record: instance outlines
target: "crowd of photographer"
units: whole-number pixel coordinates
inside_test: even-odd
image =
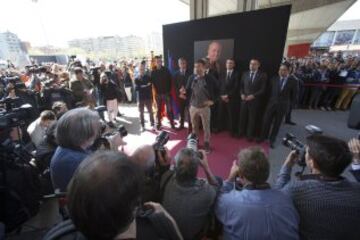
[[[139,148],[130,156],[114,151],[93,151],[81,149],[94,141],[94,135],[83,136],[84,142],[75,155],[77,159],[71,162],[58,162],[56,167],[50,168],[54,173],[63,167],[68,173],[58,175],[53,180],[54,184],[61,184],[66,193],[67,203],[70,219],[61,223],[47,233],[44,239],[109,239],[205,239],[217,239],[220,234],[226,239],[357,239],[360,233],[358,228],[360,215],[360,184],[349,180],[341,176],[352,161],[354,175],[359,175],[360,140],[352,139],[348,144],[341,140],[323,135],[308,136],[304,160],[295,150],[290,153],[281,169],[275,186],[271,187],[267,182],[270,171],[270,163],[263,150],[257,147],[248,148],[241,151],[230,170],[228,178],[224,180],[214,175],[209,165],[205,151],[198,150],[195,136],[189,136],[186,147],[179,150],[173,160],[165,146],[168,139],[166,132],[162,132],[153,145],[146,145]],[[69,121],[79,121],[82,129],[97,123],[96,116],[87,121],[81,121],[89,118],[92,112],[86,109],[77,109],[65,114],[60,121],[64,124]],[[303,160],[309,169],[309,174],[303,174],[294,181],[290,181],[292,167]],[[56,132],[56,138],[69,137],[73,129],[58,128]],[[203,169],[207,179],[198,178],[199,167]],[[84,114],[73,114],[81,110]]]
[[[268,183],[270,165],[266,154],[259,148],[242,149],[225,179],[215,176],[208,163],[206,151],[198,150],[198,136],[190,134],[185,148],[180,149],[173,160],[165,146],[169,138],[166,132],[161,132],[153,145],[139,147],[130,157],[119,150],[127,133],[121,125],[115,133],[113,129],[117,124],[119,104],[126,97],[128,101],[134,101],[132,91],[139,91],[141,123],[144,127],[144,106],[148,107],[150,115],[152,94],[146,78],[137,79],[133,88],[129,70],[119,71],[113,64],[106,67],[101,62],[97,67],[89,68],[75,61],[64,71],[59,70],[60,66],[54,65],[50,68],[38,67],[28,67],[25,73],[6,71],[2,77],[4,109],[0,115],[1,169],[1,206],[6,206],[1,211],[0,223],[4,221],[7,233],[12,231],[38,212],[41,197],[56,191],[55,198],[61,197],[66,204],[62,210],[64,220],[48,232],[43,239],[205,239],[216,239],[221,235],[226,239],[357,239],[360,234],[360,185],[341,176],[352,161],[351,172],[360,182],[360,140],[354,139],[347,144],[339,139],[315,134],[307,138],[306,146],[294,140],[291,136],[287,136],[287,145],[296,151],[291,152],[280,171],[276,184],[272,188]],[[168,73],[158,61],[158,88],[165,91],[157,96],[158,109],[162,104],[169,105],[169,89],[160,83]],[[296,163],[309,168],[309,174],[302,174],[294,181],[290,181],[292,169]],[[195,62],[197,70],[204,75],[204,61]],[[141,63],[139,68],[140,76],[145,76],[145,64]],[[279,73],[290,70],[288,65],[281,65]],[[198,178],[199,168],[205,173],[206,179]],[[194,106],[203,99],[190,99]],[[157,125],[161,123],[161,114],[158,110]],[[249,64],[259,65],[259,61],[253,60]],[[108,113],[107,124],[104,117],[105,109]],[[170,115],[171,124],[174,128],[174,119]],[[150,118],[151,125],[155,125],[154,118]],[[103,104],[107,107],[96,107]]]

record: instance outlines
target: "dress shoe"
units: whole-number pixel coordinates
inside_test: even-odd
[[[296,125],[296,123],[291,121],[286,121],[285,124],[292,125]]]

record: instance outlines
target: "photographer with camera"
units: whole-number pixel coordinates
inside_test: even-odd
[[[300,237],[303,239],[347,239],[347,240],[358,239],[360,235],[360,183],[352,182],[341,176],[344,171],[352,161],[352,155],[346,142],[335,138],[322,135],[312,135],[307,138],[305,160],[306,164],[310,171],[310,174],[300,176],[300,178],[295,181],[290,182],[292,169],[295,164],[300,160],[297,151],[293,151],[289,154],[282,167],[279,174],[276,185],[279,189],[292,198],[299,213],[300,217]]]
[[[242,239],[245,235],[247,239],[299,239],[298,228],[299,220],[299,216],[290,198],[278,190],[272,189],[267,182],[270,171],[270,164],[263,150],[258,147],[251,147],[240,151],[238,155],[238,159],[234,161],[227,180],[224,181],[218,198],[216,204],[215,212],[218,219],[223,225],[224,239]]]
[[[109,121],[108,124],[111,127],[115,127],[116,122],[116,118],[118,111],[118,106],[117,93],[116,86],[113,82],[109,77],[110,74],[102,73],[100,77],[100,90],[107,108],[108,118]]]
[[[205,151],[194,151],[194,149],[188,147],[183,149],[176,153],[174,170],[170,170],[162,175],[160,188],[163,193],[162,202],[165,209],[173,216],[177,223],[184,238],[185,239],[200,239],[205,233],[206,228],[209,224],[212,211],[212,207],[215,201],[217,186],[218,188],[218,181],[214,176],[209,166],[207,157]],[[199,168],[202,167],[208,180],[206,181],[197,177]]]
[[[101,128],[100,118],[97,112],[84,108],[77,108],[67,112],[59,119],[56,130],[56,140],[59,146],[57,148],[51,160],[50,167],[51,176],[54,188],[55,189],[60,189],[61,192],[66,191],[66,188],[70,180],[78,166],[83,160],[85,158],[93,152],[89,149],[98,137],[99,137]],[[116,135],[112,137],[110,142],[111,148],[115,150],[123,142],[119,132]]]
[[[111,151],[103,151],[90,156],[81,163],[70,184],[68,190],[68,207],[70,215],[70,219],[60,224],[48,232],[43,240],[80,239],[98,240],[101,239],[122,239],[155,240],[160,239],[181,240],[182,238],[175,221],[160,204],[149,202],[143,205],[140,200],[142,183],[141,178],[143,177],[138,166],[129,160],[125,154]]]
[[[78,104],[86,105],[90,104],[94,104],[94,100],[92,96],[93,84],[89,80],[84,77],[83,69],[80,67],[76,67],[74,68],[75,78],[70,81],[70,88],[73,93],[75,98],[75,102]]]

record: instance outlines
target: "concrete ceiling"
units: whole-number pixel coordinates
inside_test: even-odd
[[[357,0],[258,0],[257,8],[260,9],[290,4],[292,5],[292,9],[289,23],[287,39],[286,45],[302,43],[312,43],[320,34],[324,32]],[[237,4],[238,0],[208,0],[208,15],[217,15],[237,12]],[[179,0],[189,5],[190,0]]]

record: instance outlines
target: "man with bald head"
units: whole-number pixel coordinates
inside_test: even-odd
[[[132,162],[139,166],[145,175],[142,186],[142,193],[141,193],[143,202],[149,201],[160,202],[161,198],[160,187],[160,181],[162,176],[170,167],[171,160],[169,152],[167,149],[163,152],[164,151],[156,151],[152,145],[143,145],[136,149],[130,158]]]

